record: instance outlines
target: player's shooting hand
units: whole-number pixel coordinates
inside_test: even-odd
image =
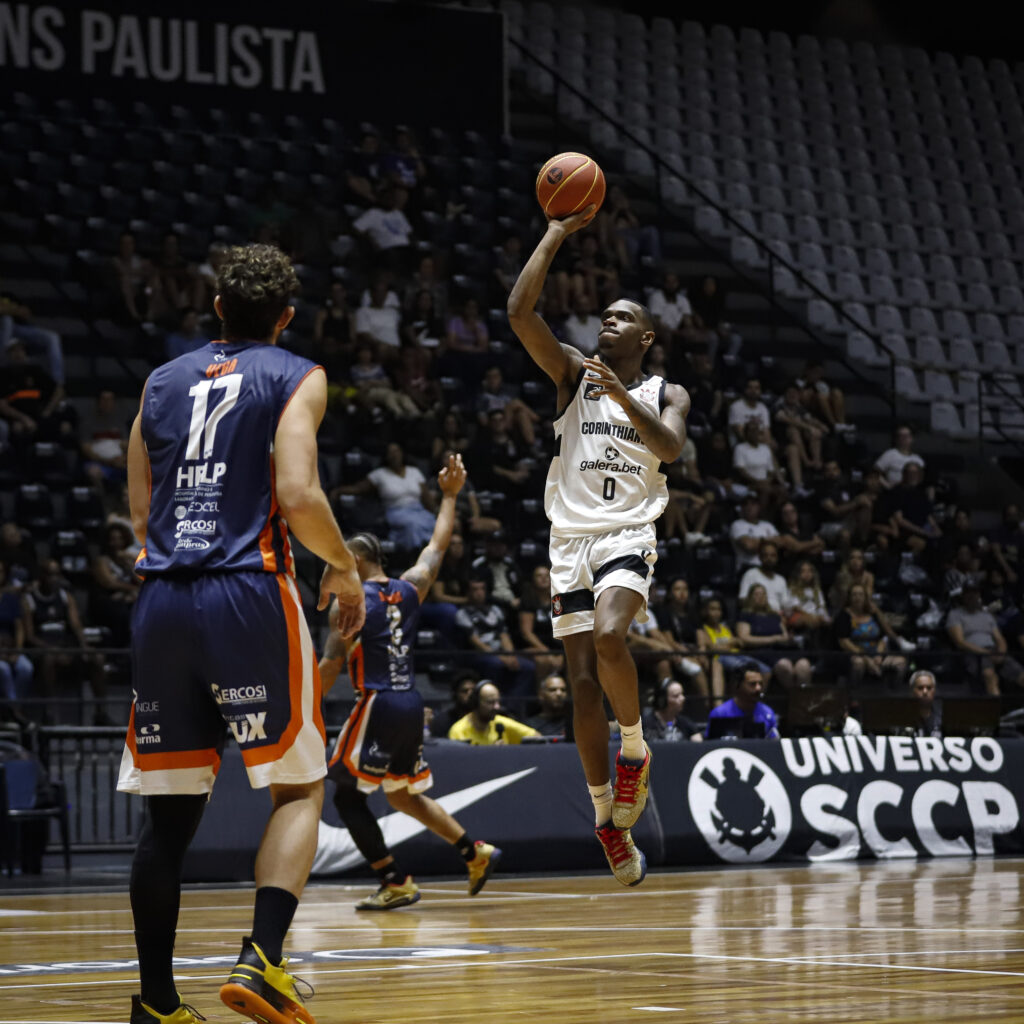
[[[578,213],[562,218],[548,218],[548,227],[557,226],[564,235],[569,235],[588,225],[596,217],[597,208],[596,204],[591,204]]]
[[[585,370],[584,383],[597,386],[588,391],[588,396],[607,396],[624,408],[630,401],[627,389],[623,383],[609,366],[599,360],[591,358],[585,358],[582,363]]]
[[[466,483],[467,473],[460,454],[454,454],[449,456],[447,465],[441,469],[438,475],[438,483],[443,495],[448,496],[456,496]]]
[[[332,594],[336,597],[337,619],[335,627],[342,637],[347,638],[359,632],[365,622],[365,602],[361,581],[355,568],[343,570],[327,565],[322,576],[318,611],[327,608]]]

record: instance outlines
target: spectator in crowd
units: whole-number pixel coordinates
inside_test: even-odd
[[[467,475],[466,481],[457,498],[456,507],[456,528],[463,533],[469,533],[475,537],[488,536],[502,529],[501,520],[493,516],[483,514],[479,499],[472,483]],[[430,497],[430,507],[437,508],[440,501],[441,493],[435,479],[430,479],[427,484]],[[437,464],[445,466],[449,457],[457,453],[454,449],[447,449],[442,452]]]
[[[762,503],[766,506],[779,503],[786,497],[786,486],[771,446],[764,439],[764,434],[759,424],[753,419],[746,422],[744,429],[744,439],[735,445],[733,452],[733,468],[735,477],[747,487],[757,493]]]
[[[208,246],[206,258],[197,268],[197,275],[199,283],[199,298],[195,305],[204,321],[212,320],[214,299],[217,293],[217,275],[226,258],[228,247],[223,241],[214,241]]]
[[[537,695],[540,706],[538,713],[526,719],[525,724],[542,736],[558,739],[566,739],[570,732],[570,720],[571,710],[566,680],[561,675],[553,673],[543,678],[538,686]]]
[[[349,376],[357,392],[355,396],[358,403],[370,413],[373,422],[382,422],[384,410],[398,420],[418,420],[422,412],[411,397],[400,391],[395,390],[391,379],[383,367],[375,358],[373,346],[362,341],[355,349],[355,361],[349,371]]]
[[[92,411],[82,417],[79,432],[80,448],[83,459],[82,469],[91,485],[100,489],[120,487],[127,480],[126,463],[128,444],[127,422],[118,406],[117,397],[112,389],[103,389],[98,392]]]
[[[401,335],[406,345],[431,353],[440,348],[446,329],[441,316],[437,309],[433,293],[430,289],[422,288],[415,293],[413,300],[402,320]]]
[[[383,363],[391,363],[397,359],[401,341],[399,330],[401,315],[397,297],[389,288],[387,280],[384,276],[378,276],[371,285],[368,301],[359,307],[355,316],[356,341],[371,344]]]
[[[669,505],[666,509],[663,521],[664,536],[666,540],[673,536],[678,536],[690,545],[705,546],[713,542],[706,532],[717,495],[713,486],[703,480],[699,469],[697,448],[692,438],[688,437],[679,458],[666,469],[669,491]]]
[[[342,281],[336,280],[331,283],[328,296],[316,311],[313,322],[312,337],[315,352],[328,352],[332,359],[342,358],[352,352],[356,334],[355,314],[348,302],[348,290]]]
[[[780,737],[776,713],[763,700],[765,686],[761,672],[755,667],[749,666],[736,673],[733,698],[711,711],[706,734],[710,736],[711,720],[719,718],[732,719],[741,718],[746,723],[763,723],[765,738],[776,739]]]
[[[430,498],[424,475],[415,465],[407,465],[402,445],[392,441],[385,449],[384,465],[373,470],[362,480],[355,483],[336,487],[332,494],[377,495],[383,503],[390,537],[398,548],[408,550],[421,548],[428,543],[432,534],[435,517],[424,505]]]
[[[562,671],[564,667],[564,657],[560,651],[560,643],[556,643],[553,636],[551,614],[551,590],[550,569],[546,563],[534,567],[530,580],[522,589],[518,612],[519,630],[523,645],[523,653],[530,655],[534,660],[538,677],[542,679]]]
[[[461,606],[467,602],[470,568],[470,562],[462,535],[455,533],[452,537],[440,568],[437,579],[432,588],[431,603],[445,603],[455,606]]]
[[[178,310],[178,327],[166,335],[164,343],[164,353],[166,360],[170,360],[203,347],[210,341],[206,331],[202,329],[198,312],[195,307],[185,307]]]
[[[421,256],[417,269],[411,276],[406,287],[403,306],[410,311],[415,309],[419,299],[423,313],[429,312],[426,317],[430,323],[430,337],[440,340],[444,333],[444,321],[448,311],[449,295],[449,281],[438,271],[438,261],[432,253],[428,252]],[[431,300],[429,306],[420,298],[423,291],[429,293]]]
[[[73,435],[73,420],[68,409],[63,407],[64,388],[56,382],[42,365],[30,361],[24,343],[17,337],[11,337],[6,346],[6,365],[0,368],[0,427],[8,427],[12,439],[18,439],[22,448],[34,441],[68,441]]]
[[[873,502],[870,496],[864,493],[855,495],[849,479],[836,459],[829,459],[824,463],[822,478],[815,488],[818,507],[823,514],[817,533],[827,545],[844,550],[848,549],[855,535],[867,539],[870,535],[870,513]]]
[[[1024,667],[1007,653],[1007,644],[993,614],[982,607],[980,588],[970,582],[962,591],[959,604],[949,611],[946,621],[947,632],[956,650],[973,656],[966,659],[966,672],[973,679],[981,679],[987,694],[1000,695],[1000,681],[1012,683],[1019,687],[1024,687]]]
[[[681,285],[678,274],[670,271],[664,274],[662,285],[651,292],[648,303],[649,310],[653,318],[656,336],[664,342],[670,353],[670,361],[674,369],[682,365],[681,354],[687,341],[693,338],[693,318],[690,303]]]
[[[140,551],[142,546],[135,537],[133,532],[130,511],[130,506],[127,483],[124,483],[111,497],[108,511],[104,521],[105,525],[117,524],[126,528],[131,535],[130,544],[128,548],[134,562]]]
[[[398,125],[395,129],[393,146],[384,154],[380,164],[383,177],[394,185],[402,187],[413,194],[427,175],[427,169],[421,157],[414,137],[410,129],[404,125]]]
[[[26,648],[34,649],[43,696],[50,702],[56,697],[59,678],[70,677],[78,681],[79,673],[89,678],[93,695],[97,702],[93,724],[113,725],[103,706],[106,696],[105,666],[102,656],[89,650],[93,646],[86,636],[76,600],[63,581],[59,564],[55,559],[47,559],[40,567],[39,577],[25,588],[22,598],[22,614]],[[44,722],[51,721],[49,707],[41,717]]]
[[[531,449],[536,439],[535,427],[540,421],[540,417],[522,401],[504,381],[501,369],[496,366],[490,366],[485,373],[482,382],[482,388],[477,398],[477,414],[480,427],[486,429],[489,413],[495,409],[500,409],[505,412],[506,422],[526,447]]]
[[[64,385],[64,359],[61,338],[57,332],[43,328],[34,323],[32,309],[18,300],[16,296],[7,292],[0,292],[0,353],[5,353],[8,342],[13,338],[18,338],[25,346],[33,360],[44,366],[51,377],[59,385]]]
[[[478,674],[470,669],[463,669],[455,674],[451,687],[451,702],[442,709],[431,709],[427,717],[427,724],[431,735],[437,738],[447,738],[449,731],[454,724],[469,713],[476,686],[480,680]]]
[[[373,254],[373,265],[401,274],[407,267],[411,250],[413,227],[404,212],[408,199],[408,191],[404,188],[388,184],[380,190],[379,199],[359,216],[352,224],[353,229],[368,242]]]
[[[675,671],[689,678],[700,692],[703,699],[707,698],[709,689],[707,679],[700,659],[690,656],[686,646],[676,641],[670,633],[660,628],[655,612],[648,608],[648,619],[642,624],[635,619],[631,622],[626,638],[627,646],[637,661],[639,669],[653,668],[653,678],[660,681],[672,677]]]
[[[675,643],[681,645],[687,653],[693,655],[697,653],[697,632],[699,624],[692,615],[690,604],[690,589],[687,579],[681,576],[676,576],[669,580],[668,587],[663,600],[655,605],[660,627]],[[706,663],[702,660],[701,665],[706,669]]]
[[[955,557],[955,553],[961,545],[965,545],[973,551],[980,551],[979,534],[972,528],[970,508],[958,507],[952,510],[948,510],[945,519],[939,524],[942,528],[942,538],[940,548],[944,560],[948,561]]]
[[[359,146],[350,154],[346,179],[346,184],[359,202],[372,206],[375,202],[378,190],[384,177],[383,155],[381,151],[380,137],[376,129],[367,126],[363,129]]]
[[[745,571],[740,581],[739,596],[741,600],[745,600],[754,586],[759,585],[765,588],[769,607],[776,613],[782,613],[788,590],[787,580],[778,572],[779,555],[777,543],[773,540],[762,540],[758,548],[759,565],[752,566]]]
[[[26,719],[20,704],[31,696],[34,669],[32,663],[24,654],[25,638],[21,604],[21,587],[10,579],[6,563],[0,561],[0,711],[4,711],[16,722],[23,723]]]
[[[891,540],[917,555],[922,554],[931,542],[937,541],[941,536],[941,530],[934,514],[934,506],[923,485],[923,469],[918,463],[911,461],[905,464],[901,483],[884,495],[880,502],[889,514],[889,535]]]
[[[504,410],[497,409],[488,414],[486,431],[480,430],[468,453],[468,463],[471,474],[479,489],[512,497],[518,496],[529,477],[529,469],[524,463],[525,455],[507,430],[507,420]]]
[[[832,622],[816,565],[808,559],[799,562],[790,578],[782,602],[782,610],[787,626],[795,635],[805,637],[809,648],[820,648],[824,643],[824,634]]]
[[[803,527],[798,509],[793,502],[787,501],[780,506],[778,518],[778,533],[775,541],[778,547],[784,568],[788,570],[800,556],[816,558],[825,550],[825,542],[821,536]]]
[[[621,293],[617,266],[600,248],[597,237],[592,234],[583,234],[578,241],[578,251],[569,278],[571,301],[568,308],[572,308],[576,299],[581,297],[593,308],[602,310]]]
[[[942,701],[936,698],[936,679],[933,672],[926,670],[918,670],[912,674],[909,680],[909,693],[917,701],[919,713],[919,721],[914,730],[915,736],[942,738]]]
[[[825,379],[824,368],[820,362],[808,361],[802,374],[795,382],[800,391],[802,403],[812,414],[825,422],[835,433],[849,433],[855,431],[855,426],[846,422],[845,397],[841,389],[830,384]]]
[[[874,574],[868,569],[864,551],[858,547],[850,550],[845,561],[837,573],[829,592],[829,607],[835,613],[844,607],[851,588],[856,585],[862,586],[869,597],[874,594]]]
[[[117,253],[110,260],[114,291],[117,297],[114,313],[114,320],[136,324],[153,321],[159,305],[158,289],[152,264],[138,253],[135,235],[130,231],[123,231],[119,237]]]
[[[705,484],[714,494],[718,501],[740,501],[753,492],[739,480],[733,466],[732,454],[724,431],[714,430],[698,450]],[[755,492],[754,499],[758,500]]]
[[[694,353],[690,354],[688,367],[678,372],[669,352],[669,363],[673,370],[673,377],[686,380],[687,390],[691,397],[691,410],[687,421],[692,432],[694,427],[706,432],[721,421],[724,401],[722,393],[715,380],[713,364],[706,353]]]
[[[898,486],[904,479],[904,468],[909,463],[915,463],[923,471],[926,464],[921,456],[913,452],[913,434],[910,426],[902,425],[896,429],[894,447],[887,450],[876,460],[875,467],[881,472],[883,487],[888,490]]]
[[[489,349],[490,339],[487,324],[479,315],[479,306],[477,300],[471,297],[464,302],[461,312],[449,318],[441,352],[439,369],[443,374],[459,378],[470,392],[475,392],[489,360]]]
[[[397,364],[393,371],[396,389],[401,396],[415,407],[419,417],[439,413],[442,408],[442,392],[438,381],[429,374],[430,360],[426,350],[414,345],[405,345],[400,350]]]
[[[155,282],[158,288],[164,314],[172,314],[176,311],[197,307],[202,300],[203,295],[196,266],[185,259],[180,250],[180,237],[175,231],[168,231],[163,235],[159,253],[154,261]]]
[[[742,395],[730,404],[728,414],[729,440],[734,445],[747,440],[746,425],[752,421],[757,424],[759,430],[755,440],[768,440],[770,436],[770,415],[767,407],[761,399],[762,391],[760,381],[756,378],[750,378],[745,382]]]
[[[720,347],[725,358],[731,361],[739,357],[742,347],[742,338],[725,316],[725,295],[718,279],[711,275],[705,275],[698,280],[696,287],[689,290],[689,296],[695,328],[705,334],[708,346],[708,358],[715,365]]]
[[[461,632],[466,646],[475,653],[473,662],[478,671],[493,678],[506,680],[508,693],[517,699],[527,697],[533,692],[535,675],[532,662],[515,654],[515,649],[509,633],[505,614],[500,605],[490,599],[487,579],[470,577],[466,603],[460,607],[455,616],[455,625]]]
[[[947,599],[959,596],[965,586],[969,584],[980,585],[984,575],[981,571],[979,560],[970,546],[963,544],[957,550],[943,577],[943,594]]]
[[[1024,524],[1021,519],[1019,507],[1015,502],[1004,506],[1001,525],[990,534],[990,549],[993,558],[1002,570],[1008,584],[1016,589],[1024,572]]]
[[[701,614],[701,626],[697,633],[698,648],[711,658],[711,687],[715,698],[719,700],[725,695],[725,674],[740,670],[748,665],[753,666],[766,677],[771,670],[769,665],[743,653],[743,645],[724,620],[724,610],[721,598],[713,597],[703,602]]]
[[[450,409],[444,413],[439,430],[432,440],[432,448],[431,453],[434,460],[441,458],[443,451],[450,450],[465,455],[469,446],[469,439],[468,432],[459,412],[454,409]]]
[[[902,679],[906,669],[906,658],[889,652],[899,645],[899,639],[884,613],[871,601],[870,594],[862,584],[850,585],[844,607],[835,617],[835,636],[841,650],[850,654],[849,665],[853,684],[859,684],[865,677],[895,681]]]
[[[134,557],[131,552],[133,537],[120,523],[106,526],[103,547],[92,563],[93,590],[89,608],[97,623],[111,630],[111,645],[118,647],[127,647],[130,641],[130,623],[134,604],[137,598],[141,581],[134,571]]]
[[[793,686],[803,687],[811,684],[812,668],[810,661],[805,657],[788,654],[786,650],[793,647],[793,639],[780,614],[772,609],[768,602],[766,587],[755,583],[743,604],[743,610],[737,620],[736,633],[743,650],[756,660],[769,666],[772,677],[787,689]]]
[[[483,554],[474,559],[471,566],[471,575],[477,578],[487,578],[490,595],[508,614],[518,609],[520,602],[519,595],[521,584],[519,568],[515,560],[508,552],[507,535],[503,529],[498,529],[485,538]]]
[[[36,549],[29,533],[12,520],[7,520],[0,527],[0,561],[6,566],[10,583],[21,589],[37,575],[38,563]]]
[[[522,253],[522,242],[519,236],[513,233],[506,236],[495,252],[494,264],[492,273],[493,279],[491,286],[494,303],[498,305],[505,303],[525,263]],[[594,343],[596,347],[596,335],[599,331],[594,334]]]
[[[761,503],[756,494],[750,494],[743,499],[741,506],[741,518],[733,522],[728,530],[735,555],[737,572],[744,572],[748,567],[760,565],[759,549],[762,540],[777,538],[777,531],[774,525],[768,521],[761,519]]]
[[[804,470],[808,469],[817,472],[823,468],[822,449],[823,440],[829,433],[828,427],[809,412],[800,401],[799,389],[793,383],[786,387],[782,398],[775,407],[774,420],[780,429],[782,445],[790,478],[798,497],[808,497],[812,492],[804,488]]]
[[[645,265],[656,266],[661,263],[661,241],[657,227],[651,224],[642,224],[632,207],[629,198],[621,186],[613,185],[609,188],[606,200],[597,218],[598,239],[602,250],[612,254],[624,275],[637,270],[642,260]]]
[[[642,718],[645,738],[649,739],[673,741],[686,740],[698,742],[704,738],[699,725],[683,714],[685,695],[682,684],[676,680],[664,677],[658,685],[653,696],[652,707],[644,711]]]
[[[520,744],[524,738],[541,736],[539,732],[513,718],[499,714],[502,707],[500,688],[489,679],[484,679],[475,686],[469,701],[469,712],[449,728],[448,739],[480,745]]]
[[[1001,631],[1005,631],[1020,610],[1021,602],[1006,583],[1004,575],[998,565],[992,564],[981,580],[981,588],[983,607],[994,615]]]
[[[597,349],[598,336],[601,329],[601,320],[583,294],[574,298],[573,313],[565,320],[564,333],[566,342],[588,356],[593,356]]]

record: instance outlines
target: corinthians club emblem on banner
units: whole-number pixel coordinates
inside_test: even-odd
[[[781,781],[773,770],[762,760],[739,748],[724,748],[709,752],[697,762],[691,773],[688,791],[689,807],[694,820],[712,850],[723,860],[734,863],[767,861],[781,848],[789,835],[792,821],[790,802]]]

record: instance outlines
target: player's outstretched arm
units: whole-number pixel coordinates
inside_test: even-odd
[[[585,210],[561,220],[550,219],[545,234],[520,273],[507,302],[507,310],[511,327],[538,366],[558,385],[569,385],[575,378],[579,365],[579,354],[572,348],[559,343],[544,320],[536,313],[536,307],[553,260],[564,239],[590,222],[596,213],[596,207],[590,206]]]
[[[438,481],[443,495],[431,539],[420,555],[415,565],[400,577],[416,586],[421,604],[426,599],[437,577],[439,569],[449,545],[454,527],[456,498],[465,483],[467,474],[460,454],[450,455],[447,465],[438,473]]]
[[[345,636],[353,635],[361,628],[365,617],[364,597],[354,558],[346,545],[318,479],[316,433],[326,408],[326,375],[320,367],[309,373],[296,390],[281,416],[274,439],[274,462],[277,500],[290,528],[301,543],[327,563],[322,579],[318,609],[327,608],[331,593],[337,595],[339,606],[339,631]]]

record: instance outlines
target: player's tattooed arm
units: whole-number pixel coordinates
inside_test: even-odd
[[[337,599],[331,601],[329,616],[329,623],[330,627],[321,658],[318,664],[323,694],[328,693],[334,685],[346,667],[349,644],[338,630],[339,609]]]
[[[421,553],[415,565],[404,573],[401,578],[411,583],[416,587],[421,603],[425,601],[436,579],[454,530],[456,497],[465,483],[467,474],[461,456],[457,454],[449,457],[447,465],[442,468],[437,477],[442,496],[441,503],[431,540]]]

